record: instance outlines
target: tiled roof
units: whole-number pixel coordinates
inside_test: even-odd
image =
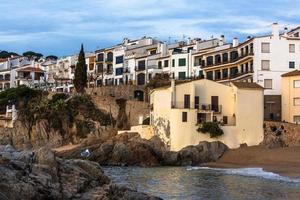
[[[251,89],[264,89],[262,86],[256,83],[242,82],[232,82],[232,84],[238,88]]]
[[[295,76],[299,76],[300,75],[300,71],[299,70],[295,70],[284,74],[282,74],[282,77],[286,77]]]
[[[26,67],[24,68],[19,69],[16,71],[21,72],[38,72],[43,73],[44,71],[39,68],[35,67]]]

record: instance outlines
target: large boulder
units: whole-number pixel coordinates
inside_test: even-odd
[[[67,199],[117,199],[131,199],[135,200],[144,199],[154,200],[160,198],[150,197],[129,188],[119,187],[111,182],[108,177],[104,175],[98,163],[85,160],[76,160],[78,159],[67,160],[56,157],[48,148],[43,148],[36,151],[16,151],[10,146],[0,146],[0,199],[8,199],[12,200],[27,199],[56,199],[60,200]]]
[[[178,152],[177,162],[179,165],[186,166],[192,166],[199,165],[206,162],[213,162],[219,159],[225,152],[228,148],[226,145],[218,141],[213,142],[209,143],[209,142],[204,141],[197,144],[199,145],[193,146],[189,146],[184,148]]]

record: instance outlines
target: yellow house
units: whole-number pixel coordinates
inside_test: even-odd
[[[233,82],[228,85],[224,85],[207,79],[201,79],[175,85],[175,81],[173,80],[170,87],[163,87],[152,90],[150,94],[151,111],[150,116],[150,122],[154,129],[154,134],[159,136],[169,145],[171,150],[177,151],[189,145],[196,145],[201,141],[221,141],[231,148],[238,148],[240,144],[247,143],[247,145],[258,145],[263,139],[263,88],[255,83],[237,82]],[[197,129],[202,122],[214,122],[219,123],[224,134],[216,138],[210,138],[209,134],[198,133]]]
[[[295,70],[284,74],[282,76],[282,120],[287,122],[294,123],[300,123],[300,72],[299,70]]]

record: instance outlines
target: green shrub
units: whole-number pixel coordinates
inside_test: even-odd
[[[275,126],[270,126],[270,128],[272,132],[276,132],[277,131],[277,127],[274,125]]]
[[[203,134],[209,133],[211,138],[214,138],[220,136],[224,134],[223,130],[219,127],[218,123],[214,122],[202,122],[204,123],[200,124],[199,128],[197,130],[198,132],[205,133]]]

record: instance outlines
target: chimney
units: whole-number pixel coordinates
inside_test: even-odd
[[[220,36],[219,46],[221,46],[225,44],[225,36],[223,35]]]
[[[129,43],[129,39],[128,38],[124,38],[123,40],[123,44],[126,45]]]
[[[235,47],[237,47],[239,45],[238,38],[234,37],[236,38],[233,38],[232,46]]]
[[[171,80],[171,92],[172,100],[171,105],[173,109],[176,105],[176,91],[175,80],[173,77]]]
[[[272,26],[272,33],[273,37],[278,38],[279,38],[279,27],[278,23],[273,23]]]
[[[288,36],[288,28],[286,26],[284,29],[284,36]]]
[[[160,52],[162,56],[163,56],[167,55],[168,49],[167,50],[167,45],[164,41],[164,43],[160,44]]]

